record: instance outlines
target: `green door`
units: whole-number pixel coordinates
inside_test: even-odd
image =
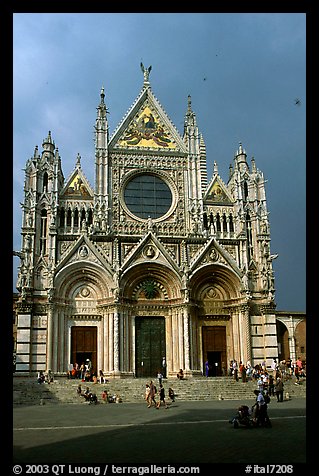
[[[165,371],[163,367],[163,362],[165,366],[166,356],[165,327],[165,317],[136,317],[135,322],[135,338],[136,360],[135,364],[136,372],[136,377],[148,377],[155,378],[160,369],[164,375]]]

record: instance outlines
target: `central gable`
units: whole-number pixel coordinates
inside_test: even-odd
[[[111,138],[109,146],[114,149],[130,149],[183,152],[186,152],[185,146],[177,130],[164,111],[149,88],[144,88],[139,96]]]

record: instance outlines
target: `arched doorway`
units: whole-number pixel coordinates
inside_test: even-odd
[[[92,371],[98,372],[97,365],[97,326],[73,326],[71,329],[71,360],[72,364],[77,363],[80,365],[88,360],[90,360],[92,364]]]
[[[79,365],[87,359],[91,360],[93,370],[97,372],[104,367],[104,360],[105,347],[103,343],[103,316],[97,304],[110,296],[110,278],[102,267],[93,263],[80,261],[81,253],[84,252],[85,256],[90,256],[91,252],[89,244],[80,246],[77,254],[79,260],[63,268],[57,273],[55,282],[56,286],[56,293],[62,302],[56,312],[58,336],[56,348],[56,357],[58,371],[63,372],[69,369],[70,364],[78,363]]]
[[[279,361],[286,360],[286,361],[290,359],[290,354],[289,343],[288,336],[289,338],[289,333],[287,328],[281,321],[277,320],[276,323],[277,336],[278,350],[278,357]]]
[[[203,326],[202,329],[203,355],[203,367],[206,372],[206,361],[208,364],[208,377],[214,377],[223,375],[223,368],[225,368],[225,363],[227,362],[226,341],[226,326]]]
[[[176,342],[179,324],[176,311],[172,318],[172,304],[181,304],[180,293],[180,284],[173,270],[157,263],[148,262],[133,266],[123,274],[120,284],[123,302],[128,308],[134,327],[132,346],[132,351],[135,376],[140,377],[147,377],[156,378],[159,369],[165,377],[171,371],[177,372],[181,365],[179,357],[183,352],[183,348],[177,352],[173,352],[173,341],[177,349],[178,344],[184,345],[183,341]],[[145,255],[149,253],[153,258],[157,252],[153,245],[146,245],[143,251]],[[177,322],[172,323],[172,319]]]
[[[204,375],[206,375],[206,363],[208,363],[208,377],[221,376],[226,374],[228,361],[233,358],[240,360],[240,346],[243,339],[244,331],[238,327],[238,316],[234,317],[235,323],[232,319],[230,308],[234,309],[236,303],[240,304],[241,300],[241,283],[238,276],[231,270],[226,267],[216,263],[203,266],[194,273],[191,279],[191,295],[192,301],[196,303],[196,319],[194,319],[197,324],[198,330],[198,346],[199,364]],[[213,254],[214,259],[219,255]]]

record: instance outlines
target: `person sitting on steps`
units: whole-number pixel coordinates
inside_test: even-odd
[[[180,369],[177,375],[177,377],[179,380],[183,380],[184,378],[184,374],[182,369]]]

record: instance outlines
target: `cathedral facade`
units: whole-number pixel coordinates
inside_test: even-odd
[[[183,136],[178,132],[152,91],[149,79],[150,69],[143,66],[144,79],[141,91],[123,119],[110,137],[104,88],[101,90],[95,125],[95,185],[91,186],[81,167],[81,156],[77,156],[74,170],[65,181],[60,156],[50,133],[26,164],[22,225],[22,243],[18,276],[16,372],[27,373],[49,369],[56,374],[64,374],[71,364],[91,359],[94,369],[112,377],[154,377],[160,368],[167,376],[175,375],[182,368],[187,376],[205,373],[205,362],[209,360],[211,375],[221,375],[232,359],[254,365],[263,361],[269,366],[278,353],[274,291],[273,256],[270,251],[270,235],[264,177],[252,158],[249,164],[241,143],[230,166],[227,184],[220,176],[215,162],[212,176],[208,181],[205,142],[199,130],[189,95],[185,114]]]

